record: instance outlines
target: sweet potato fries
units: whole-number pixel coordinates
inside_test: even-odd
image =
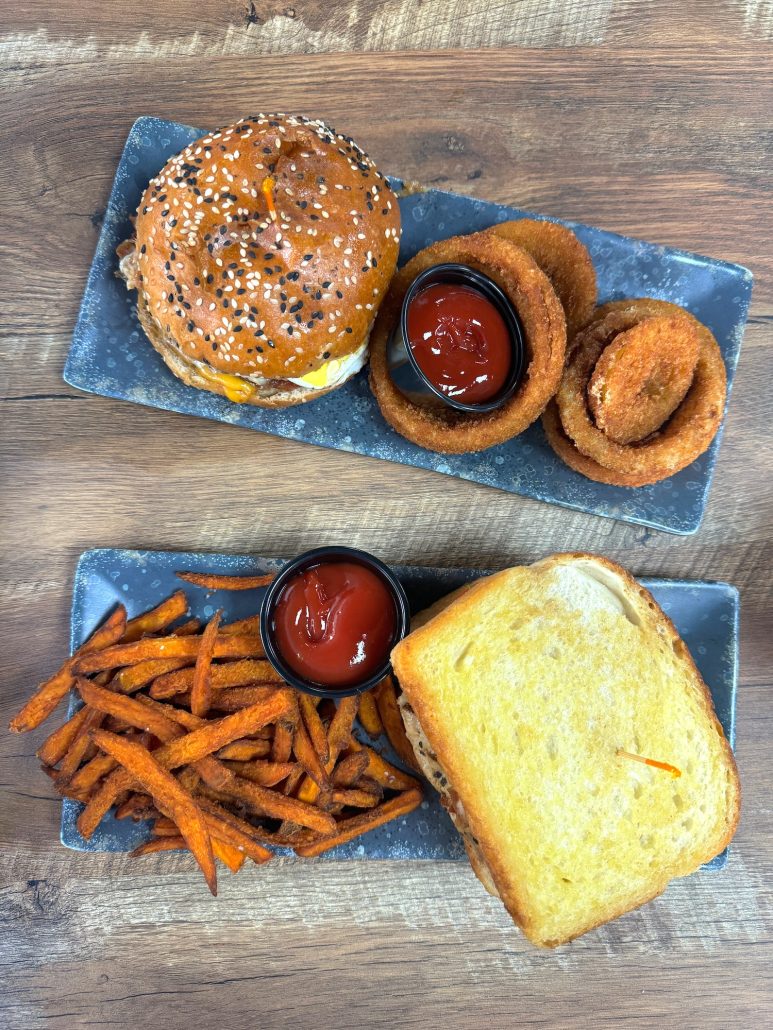
[[[33,696],[9,724],[13,732],[35,730],[74,689],[84,705],[44,741],[36,754],[61,795],[84,803],[77,828],[88,839],[112,807],[117,818],[151,819],[151,838],[133,851],[134,856],[187,848],[195,857],[213,894],[217,892],[216,858],[236,873],[248,858],[261,865],[274,855],[267,845],[290,847],[299,855],[314,856],[416,808],[423,796],[417,779],[392,765],[353,734],[360,704],[356,696],[321,702],[284,685],[263,655],[256,616],[222,625],[219,611],[206,627],[186,617],[188,606],[184,592],[178,591],[155,608],[130,620],[121,605]],[[387,678],[364,704],[363,727],[372,736],[384,728],[402,762],[413,768],[412,756],[398,713],[392,680]],[[217,577],[200,577],[201,585],[213,586]]]

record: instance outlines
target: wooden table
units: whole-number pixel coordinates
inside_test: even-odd
[[[737,753],[744,787],[744,816],[725,872],[696,874],[644,909],[551,954],[532,949],[463,863],[276,863],[222,879],[221,897],[211,900],[187,857],[157,856],[137,864],[120,855],[76,855],[58,845],[59,804],[33,757],[43,731],[24,739],[0,734],[2,912],[0,1025],[15,1028],[104,1026],[141,1027],[563,1026],[756,1027],[772,1024],[771,761],[771,352],[773,336],[771,217],[773,23],[770,3],[577,0],[503,2],[235,0],[108,4],[90,0],[53,5],[30,0],[5,11],[1,61],[4,215],[0,394],[3,464],[0,603],[3,619],[1,722],[66,650],[72,572],[80,551],[97,545],[290,553],[336,540],[373,549],[389,561],[501,567],[569,547],[600,551],[640,573],[730,580],[742,590],[743,610]],[[60,375],[118,156],[133,118],[148,113],[213,127],[256,109],[300,110],[328,119],[360,141],[384,168],[417,180],[744,263],[756,273],[754,299],[708,511],[702,530],[686,539],[562,510],[437,475],[78,393]]]

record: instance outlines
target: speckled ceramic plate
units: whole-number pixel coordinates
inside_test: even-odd
[[[276,411],[235,404],[221,397],[186,386],[172,374],[146,340],[135,315],[135,298],[116,277],[115,247],[132,233],[130,219],[148,182],[172,156],[201,134],[197,129],[148,117],[138,119],[130,132],[115,179],[64,374],[70,385],[98,394],[250,427],[262,432],[429,469],[567,507],[682,534],[695,532],[702,518],[720,438],[691,466],[664,482],[633,490],[593,483],[566,467],[549,448],[539,423],[509,442],[476,455],[447,456],[421,449],[397,435],[383,419],[362,372],[341,389],[308,404]],[[731,386],[747,315],[752,279],[746,268],[627,238],[568,222],[590,250],[598,273],[601,300],[648,295],[684,305],[712,330],[720,343]],[[402,264],[431,241],[483,229],[497,222],[523,217],[528,212],[432,189],[400,199],[403,227],[400,257]]]
[[[201,571],[236,574],[261,573],[278,568],[284,562],[278,559],[228,555],[98,549],[83,553],[76,571],[72,611],[71,649],[80,645],[118,601],[125,603],[131,616],[153,606],[181,585],[174,571]],[[684,639],[712,693],[718,716],[730,743],[734,745],[737,656],[738,594],[730,584],[644,579],[642,583],[651,590]],[[417,811],[320,856],[325,859],[462,859],[465,853],[459,837],[432,790]],[[107,817],[89,842],[82,839],[75,824],[82,805],[65,799],[62,808],[61,841],[68,848],[91,851],[129,851],[149,837],[149,825]],[[441,569],[396,566],[394,570],[404,585],[413,611],[419,611],[482,572],[478,570]],[[205,619],[221,607],[229,621],[257,612],[264,591],[212,592],[184,585],[195,616]],[[376,745],[394,764],[401,764],[382,737]],[[726,852],[710,862],[707,868],[722,868],[726,859]]]

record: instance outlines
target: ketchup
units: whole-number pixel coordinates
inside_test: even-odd
[[[467,286],[451,284],[435,284],[419,291],[409,304],[407,315],[408,342],[421,371],[433,385],[447,397],[469,404],[483,403],[495,397],[506,384],[512,364],[512,344],[507,326],[497,307],[480,292]]]
[[[344,688],[367,680],[383,666],[393,643],[397,622],[395,604],[390,589],[379,575],[364,565],[349,561],[323,563],[308,567],[289,579],[281,593],[273,613],[273,627],[276,646],[286,665],[300,677],[323,686]]]

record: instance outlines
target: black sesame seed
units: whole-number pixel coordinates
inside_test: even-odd
[[[340,290],[336,290],[336,295],[338,299],[342,299],[343,298],[343,294]]]
[[[327,361],[330,357],[330,353],[329,351],[325,351],[323,354],[323,358]]]
[[[294,313],[302,309],[303,305],[303,301],[300,301],[289,308],[290,312]]]
[[[353,331],[352,327],[346,327],[346,333],[351,334]]]
[[[233,325],[232,330],[234,333],[242,331],[243,327],[243,326],[239,325],[238,326],[234,326]]]

